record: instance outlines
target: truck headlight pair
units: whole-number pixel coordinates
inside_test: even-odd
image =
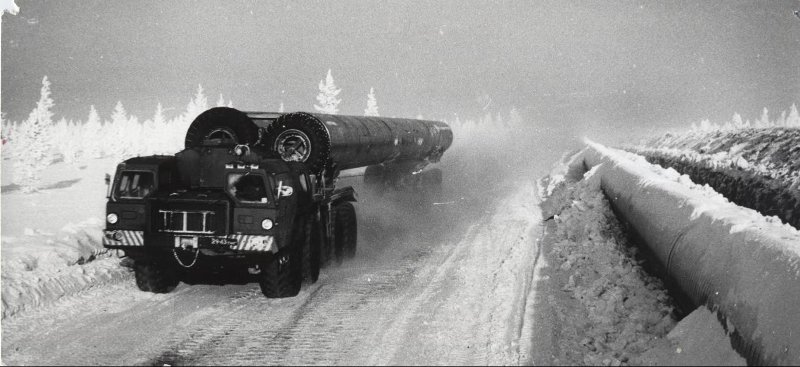
[[[262,228],[265,230],[269,230],[273,228],[274,224],[272,220],[270,219],[264,219],[261,223]]]

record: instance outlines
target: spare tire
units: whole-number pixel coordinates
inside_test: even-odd
[[[302,112],[284,114],[278,118],[267,128],[263,143],[268,150],[275,153],[283,160],[289,162],[293,161],[303,163],[314,172],[320,172],[325,168],[329,161],[331,153],[331,140],[327,130],[323,123],[313,115]]]
[[[211,144],[212,145],[227,145],[231,146],[241,144],[252,146],[259,140],[259,128],[246,114],[236,109],[228,107],[214,107],[198,115],[191,124],[186,134],[185,141],[185,147],[188,148]]]

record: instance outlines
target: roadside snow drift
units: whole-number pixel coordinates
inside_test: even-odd
[[[753,210],[737,206],[706,186],[700,186],[673,170],[649,164],[643,157],[588,142],[588,146],[573,163],[587,169],[595,166],[604,192],[621,217],[631,224],[683,291],[696,303],[718,311],[725,323],[735,348],[747,358],[749,364],[800,364],[800,237],[799,231],[774,217],[765,217]]]
[[[649,162],[672,168],[691,177],[692,181],[699,184],[707,184],[736,204],[756,210],[766,215],[775,215],[796,228],[800,228],[800,128],[765,128],[727,131],[695,132],[675,135],[667,134],[627,149],[646,158]]]

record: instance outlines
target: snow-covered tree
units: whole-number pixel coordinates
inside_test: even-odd
[[[755,122],[755,127],[759,128],[763,128],[770,127],[771,125],[769,118],[769,114],[767,108],[765,107],[762,112],[762,114],[760,118]]]
[[[319,93],[317,97],[318,105],[314,105],[314,109],[322,113],[331,114],[336,114],[338,111],[338,106],[341,100],[335,97],[342,91],[336,87],[330,68],[324,81],[322,79],[319,84]]]
[[[775,125],[781,127],[786,126],[786,119],[787,115],[786,110],[783,110],[780,116],[776,122],[775,121]]]
[[[120,123],[120,124],[128,122],[127,112],[124,107],[121,101],[118,101],[113,111],[112,110],[111,122],[117,124],[115,123]]]
[[[284,102],[281,101],[280,103],[278,112],[281,113],[285,112]]]
[[[150,120],[150,124],[145,123],[145,132],[147,136],[151,136],[154,138],[153,145],[153,152],[159,154],[165,154],[170,153],[169,144],[170,140],[168,124],[164,114],[164,110],[162,104],[159,102],[156,107],[153,118]]]
[[[104,147],[103,127],[98,113],[94,105],[91,105],[89,114],[86,122],[83,127],[82,141],[81,141],[83,148],[83,155],[87,158],[100,158],[104,153]]]
[[[367,97],[367,107],[364,112],[364,116],[379,116],[378,107],[374,91],[374,88],[371,87],[369,93]]]
[[[798,110],[795,104],[793,103],[790,109],[790,111],[786,119],[786,125],[787,127],[791,127],[800,128],[800,113],[798,113]]]
[[[222,94],[220,92],[219,98],[216,103],[216,107],[224,107],[225,105],[225,101]]]
[[[747,127],[745,126],[741,116],[739,113],[734,113],[733,117],[731,122],[734,128],[739,129]]]
[[[42,86],[39,100],[20,130],[18,138],[15,144],[15,165],[16,181],[22,188],[23,192],[37,191],[40,184],[40,172],[52,163],[53,156],[51,143],[52,143],[53,115],[52,108],[54,104],[50,96],[50,83],[46,76],[42,79]]]
[[[67,122],[64,118],[59,122],[64,127],[58,132],[60,141],[59,148],[65,163],[76,165],[81,165],[83,158],[82,146],[81,142],[82,134],[82,129],[80,125],[72,121]]]
[[[118,101],[112,113],[111,120],[106,126],[110,129],[107,135],[106,148],[106,152],[111,154],[121,160],[139,153],[139,146],[143,144],[141,130],[141,125],[135,116],[129,116],[121,101]]]
[[[198,85],[197,91],[193,99],[188,103],[186,112],[185,117],[186,121],[190,122],[194,120],[198,115],[208,109],[208,102],[203,89],[201,85]]]

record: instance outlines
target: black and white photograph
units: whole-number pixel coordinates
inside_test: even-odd
[[[800,0],[0,0],[0,274],[0,365],[128,365],[151,366],[240,365],[586,365],[591,366],[800,365]]]

